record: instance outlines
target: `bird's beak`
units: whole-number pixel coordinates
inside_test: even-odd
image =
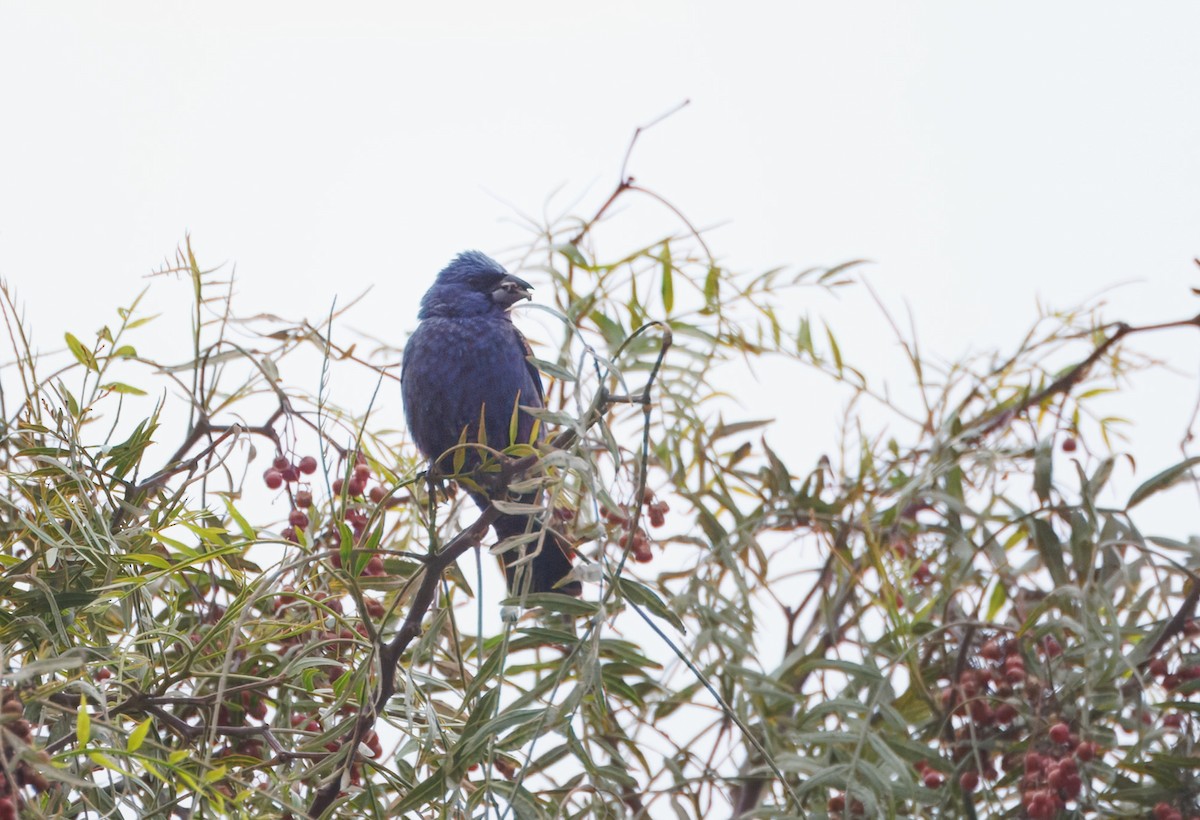
[[[506,275],[492,292],[492,297],[495,302],[501,305],[506,309],[524,299],[531,299],[532,285],[513,275]]]

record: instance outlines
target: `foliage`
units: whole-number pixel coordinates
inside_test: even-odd
[[[191,357],[181,365],[157,358],[148,331],[174,318],[142,315],[141,296],[96,335],[68,335],[61,355],[37,356],[10,290],[3,294],[14,361],[4,381],[0,477],[0,644],[5,682],[2,816],[28,816],[622,816],[934,816],[1097,817],[1200,814],[1197,743],[1197,538],[1145,536],[1134,516],[1139,502],[1193,476],[1194,456],[1164,470],[1119,503],[1108,503],[1113,421],[1090,410],[1139,361],[1130,344],[1139,332],[1200,327],[1200,318],[1147,328],[1104,321],[1096,310],[1043,316],[1014,352],[939,367],[898,331],[916,386],[914,413],[845,356],[833,328],[793,310],[808,293],[859,287],[853,266],[744,276],[719,265],[690,225],[645,247],[608,251],[595,231],[617,199],[655,196],[624,175],[613,196],[595,216],[540,225],[525,260],[552,282],[560,345],[536,354],[552,384],[545,421],[554,445],[488,464],[487,487],[545,485],[553,523],[579,545],[584,600],[544,594],[498,607],[453,561],[477,543],[490,520],[429,489],[395,419],[373,412],[378,394],[399,393],[389,347],[368,355],[341,343],[341,311],[320,325],[237,317],[230,281],[200,267],[189,242],[166,271],[191,290]],[[808,466],[769,446],[768,424],[724,399],[730,368],[767,360],[822,378],[847,398],[841,450]],[[310,392],[284,378],[291,365],[322,376]],[[287,522],[276,521],[263,486],[288,507]],[[338,395],[342,377],[368,387]]]

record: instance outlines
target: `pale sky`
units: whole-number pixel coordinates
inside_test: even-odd
[[[0,274],[16,287],[43,349],[59,348],[64,330],[93,333],[190,231],[201,262],[237,264],[242,309],[317,318],[331,302],[374,286],[374,299],[354,314],[354,326],[400,345],[415,324],[416,300],[439,268],[461,248],[500,252],[527,239],[509,220],[516,209],[539,213],[553,189],[591,210],[609,193],[632,129],[688,97],[693,104],[646,135],[630,169],[702,225],[720,225],[708,241],[728,267],[750,270],[783,264],[800,268],[868,257],[873,284],[891,306],[912,306],[926,349],[945,357],[1018,341],[1041,302],[1066,307],[1118,282],[1110,317],[1138,321],[1176,320],[1200,309],[1186,289],[1200,281],[1200,104],[1200,5],[1193,3],[977,3],[481,2],[29,3],[0,2]],[[1130,399],[1142,461],[1135,482],[1171,463],[1194,400],[1200,338],[1183,331],[1153,342],[1153,350],[1193,378],[1147,380]],[[844,309],[838,320],[857,358],[869,362],[888,337]],[[778,416],[800,410],[766,389],[757,400]],[[819,437],[833,434],[832,414],[802,424]],[[796,447],[821,449],[797,432]]]

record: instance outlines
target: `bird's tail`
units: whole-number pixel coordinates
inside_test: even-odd
[[[535,533],[539,536],[504,553],[502,558],[510,592],[516,594],[525,591],[532,593],[555,592],[578,597],[582,591],[581,583],[574,579],[563,581],[573,569],[571,548],[563,539],[551,530],[545,529],[535,517],[520,515],[502,515],[492,524],[501,540],[528,533]],[[519,560],[526,555],[533,555],[531,559],[523,562]]]

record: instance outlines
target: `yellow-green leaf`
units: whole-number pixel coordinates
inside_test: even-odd
[[[145,391],[133,386],[117,382],[113,382],[102,385],[100,389],[116,393],[132,395],[147,395]]]
[[[80,745],[86,745],[90,737],[90,716],[87,710],[87,704],[86,697],[81,694],[79,706],[77,710],[76,731],[77,738]]]
[[[674,299],[673,288],[673,265],[668,242],[664,242],[660,256],[662,275],[661,294],[665,311],[668,315],[672,312]]]
[[[77,361],[90,370],[98,371],[98,364],[93,354],[71,333],[65,333],[65,340],[70,351]]]
[[[142,745],[147,735],[152,723],[152,718],[148,717],[136,726],[129,736],[127,742],[127,751],[131,752],[136,752]]]

